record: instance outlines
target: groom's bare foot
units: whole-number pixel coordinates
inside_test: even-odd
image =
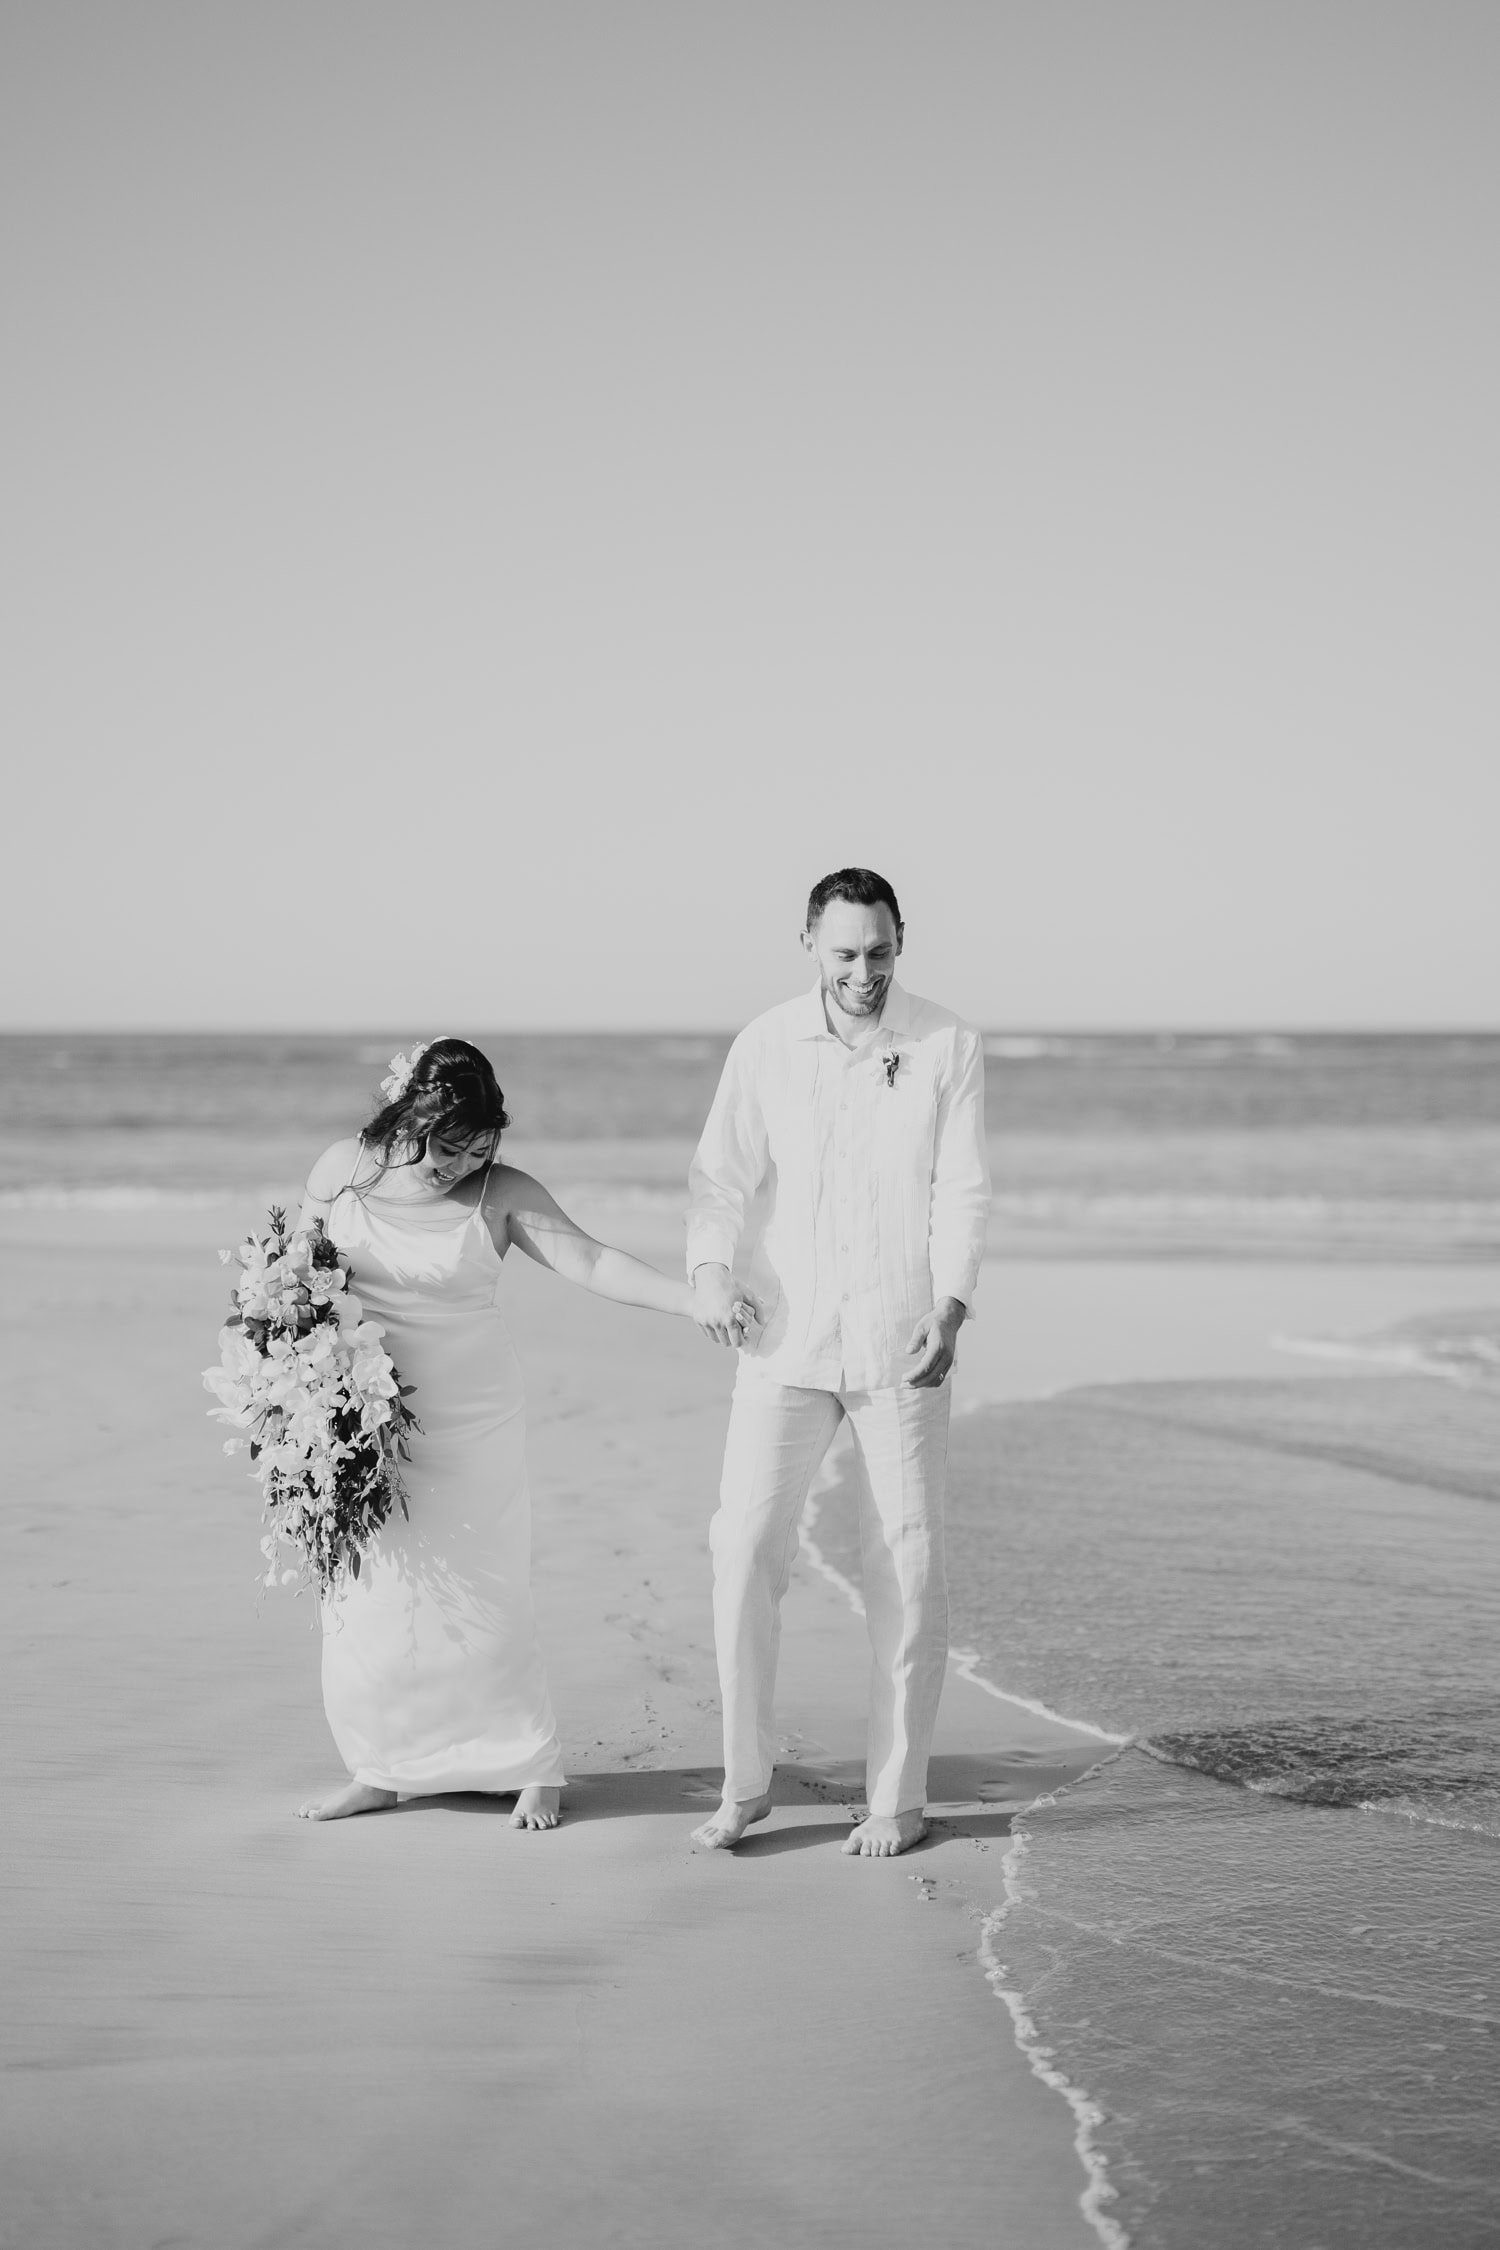
[[[731,1850],[743,1837],[748,1827],[766,1818],[771,1810],[771,1798],[768,1792],[750,1800],[736,1801],[725,1797],[715,1815],[692,1832],[692,1840],[715,1850]]]
[[[397,1802],[397,1793],[352,1781],[345,1788],[324,1802],[306,1804],[299,1808],[297,1817],[316,1821],[337,1819],[391,1807]]]
[[[559,1825],[561,1789],[554,1786],[530,1786],[519,1792],[515,1807],[510,1817],[510,1826],[520,1829],[552,1829]]]
[[[922,1840],[929,1831],[925,1815],[921,1810],[911,1810],[894,1816],[869,1816],[854,1829],[842,1847],[843,1853],[856,1856],[896,1856]]]

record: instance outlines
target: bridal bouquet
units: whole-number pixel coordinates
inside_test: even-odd
[[[221,1363],[204,1371],[203,1383],[221,1402],[209,1414],[239,1433],[225,1442],[227,1454],[248,1448],[252,1473],[261,1486],[268,1529],[260,1544],[268,1565],[264,1584],[297,1580],[326,1596],[347,1572],[358,1578],[362,1549],[398,1504],[409,1512],[398,1461],[408,1459],[407,1432],[418,1428],[376,1322],[369,1321],[349,1285],[351,1271],[319,1221],[289,1237],[285,1211],[273,1207],[267,1236],[249,1235],[235,1254],[242,1270],[234,1286],[230,1314],[220,1334]],[[298,1568],[279,1568],[283,1545],[295,1551]]]

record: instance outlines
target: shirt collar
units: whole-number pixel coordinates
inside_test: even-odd
[[[882,1041],[887,1037],[909,1032],[911,1027],[911,997],[893,976],[882,1013],[881,1024]]]
[[[811,989],[791,1006],[792,1038],[800,1040],[834,1036],[828,1028],[822,1000],[821,983],[820,979]]]
[[[820,979],[803,998],[793,1004],[792,1019],[792,1037],[797,1040],[823,1038],[837,1040],[827,1024]],[[876,1049],[890,1037],[909,1032],[911,1023],[911,998],[897,980],[893,977],[882,1012]]]

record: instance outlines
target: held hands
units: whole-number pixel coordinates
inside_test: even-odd
[[[721,1264],[704,1264],[696,1268],[692,1278],[692,1316],[702,1335],[717,1343],[736,1349],[763,1323],[763,1312],[752,1292],[734,1280],[728,1268]],[[945,1298],[915,1325],[907,1347],[908,1352],[922,1354],[917,1365],[904,1379],[910,1387],[939,1387],[949,1374],[955,1361],[958,1330],[967,1316],[966,1306],[954,1297]]]
[[[945,1298],[916,1324],[907,1347],[908,1352],[920,1352],[922,1356],[917,1366],[905,1378],[906,1385],[913,1387],[939,1387],[947,1377],[955,1361],[957,1333],[966,1316],[966,1307],[958,1299]]]
[[[721,1264],[705,1264],[697,1267],[692,1278],[692,1316],[702,1335],[717,1343],[736,1349],[761,1324],[763,1316],[759,1305],[751,1292],[733,1280],[728,1268]]]

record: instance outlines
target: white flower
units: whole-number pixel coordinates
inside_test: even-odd
[[[202,1383],[220,1402],[217,1408],[209,1410],[211,1417],[242,1428],[252,1425],[259,1413],[258,1401],[264,1363],[241,1329],[225,1327],[220,1333],[221,1360],[219,1366],[203,1370]]]
[[[264,1474],[296,1478],[303,1466],[303,1453],[295,1443],[280,1442],[264,1449],[257,1467],[264,1463]]]
[[[430,1043],[418,1042],[412,1048],[409,1055],[399,1052],[390,1059],[389,1073],[381,1082],[381,1092],[387,1103],[396,1101],[406,1092],[416,1065],[427,1051]]]
[[[353,1339],[352,1375],[355,1385],[362,1394],[388,1397],[395,1395],[394,1369],[378,1335],[368,1334],[374,1324],[365,1324]]]
[[[242,1380],[253,1380],[261,1366],[261,1356],[246,1335],[243,1328],[226,1326],[220,1330],[218,1337],[222,1369]]]
[[[259,1408],[253,1393],[221,1369],[211,1369],[204,1372],[204,1387],[214,1393],[220,1403],[216,1408],[208,1410],[209,1416],[232,1426],[249,1427],[258,1418]]]
[[[306,1395],[302,1387],[300,1366],[293,1355],[289,1353],[285,1359],[276,1361],[272,1366],[264,1394],[273,1406],[293,1411],[297,1410],[292,1401],[303,1402]]]

